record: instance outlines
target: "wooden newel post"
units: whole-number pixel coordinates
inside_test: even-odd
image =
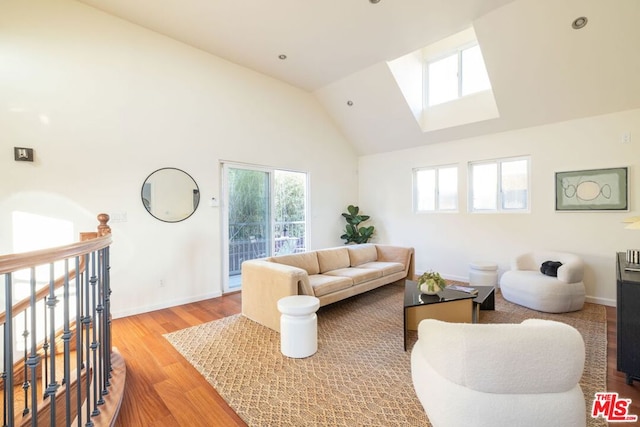
[[[107,223],[110,219],[109,215],[105,213],[102,213],[97,216],[97,218],[100,224],[97,228],[98,228],[98,236],[100,237],[109,234],[111,234],[111,229],[109,225]]]
[[[80,232],[80,241],[84,241],[97,238],[111,233],[111,228],[107,223],[110,219],[109,215],[105,213],[100,213],[97,217],[99,224],[97,228],[98,232]]]

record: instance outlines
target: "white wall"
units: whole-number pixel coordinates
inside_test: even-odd
[[[582,256],[587,266],[585,284],[589,300],[612,305],[615,301],[615,252],[640,247],[640,232],[625,229],[621,221],[628,216],[639,215],[638,191],[640,179],[636,170],[640,159],[640,109],[612,114],[427,146],[360,158],[359,174],[360,178],[359,203],[362,210],[371,215],[381,241],[413,246],[416,250],[416,270],[421,271],[433,269],[452,279],[467,280],[469,261],[488,260],[498,264],[500,273],[509,268],[509,261],[514,254],[534,249],[547,249],[573,252]],[[467,212],[467,163],[471,161],[522,155],[531,155],[531,212],[527,214],[471,214]],[[629,166],[630,212],[555,212],[555,172]],[[412,167],[458,163],[460,170],[460,212],[453,214],[413,214],[412,209]],[[625,131],[631,131],[631,142],[626,145],[620,141]]]
[[[340,213],[357,198],[357,156],[313,95],[69,0],[3,0],[0,7],[0,253],[12,252],[12,211],[20,210],[73,221],[77,232],[95,230],[97,213],[126,214],[127,222],[111,223],[114,241],[112,248],[112,307],[115,316],[138,313],[221,294],[220,209],[207,206],[210,197],[220,198],[220,160],[228,160],[309,172],[311,188],[309,246],[315,248],[338,245],[343,223]],[[182,223],[163,223],[146,213],[140,198],[141,185],[150,172],[162,167],[177,167],[189,173],[200,187],[202,203],[194,215]],[[13,146],[35,148],[35,163],[14,162]]]

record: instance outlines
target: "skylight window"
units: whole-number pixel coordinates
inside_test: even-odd
[[[500,116],[484,61],[485,55],[489,61],[491,49],[487,48],[484,57],[479,46],[483,45],[478,39],[473,28],[468,28],[387,63],[413,115],[424,133],[494,119]]]
[[[453,53],[439,59],[427,62],[426,67],[427,85],[427,105],[430,107],[457,99],[467,95],[491,89],[490,83],[479,46],[476,44],[469,47],[459,49]]]
[[[431,62],[427,64],[428,76],[428,105],[431,106],[447,102],[459,98],[458,63],[458,55],[454,54],[439,60]]]
[[[461,91],[463,96],[482,91],[491,89],[490,81],[486,69],[480,48],[477,44],[475,46],[462,50],[461,54],[462,62],[462,80]]]

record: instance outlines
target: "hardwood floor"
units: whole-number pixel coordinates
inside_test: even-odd
[[[200,426],[206,427],[219,426],[246,426],[206,380],[163,338],[163,334],[239,313],[241,309],[240,292],[218,298],[129,317],[114,320],[112,326],[114,346],[118,348],[125,360],[127,368],[127,376],[125,392],[119,416],[116,422],[115,427],[153,427]]]
[[[127,367],[127,378],[125,394],[116,427],[211,426],[247,426],[190,364],[186,362],[162,336],[164,334],[241,312],[240,292],[218,298],[115,320],[113,322],[113,341],[125,359]],[[636,382],[631,386],[626,384],[624,375],[616,371],[616,312],[614,307],[607,307],[608,339],[607,390],[602,391],[618,392],[620,397],[632,399],[630,414],[640,415],[640,383]]]

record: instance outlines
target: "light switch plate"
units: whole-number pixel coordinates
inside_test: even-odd
[[[14,157],[15,161],[22,161],[33,162],[33,157],[34,151],[32,148],[18,147],[14,147]]]

